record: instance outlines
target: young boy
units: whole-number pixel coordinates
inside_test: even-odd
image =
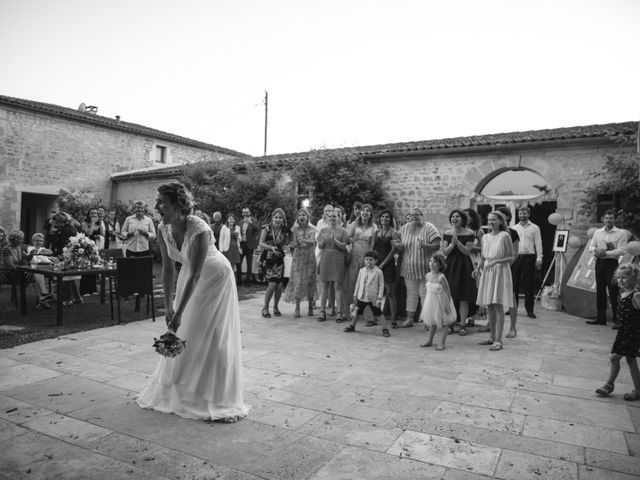
[[[365,307],[369,306],[377,322],[381,323],[382,329],[382,333],[385,338],[390,336],[385,317],[380,309],[382,303],[384,292],[384,279],[382,270],[375,266],[378,258],[376,251],[368,251],[364,257],[364,267],[360,269],[355,287],[353,301],[356,307],[356,313],[351,322],[348,326],[344,328],[344,332],[354,332],[356,323],[364,311]]]

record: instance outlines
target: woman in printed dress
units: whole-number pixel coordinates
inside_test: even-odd
[[[349,235],[349,242],[352,246],[348,261],[348,267],[344,283],[344,299],[348,301],[353,298],[354,291],[359,272],[364,265],[364,256],[366,252],[373,250],[375,237],[377,226],[373,220],[373,206],[366,204],[361,206],[359,213],[355,220],[347,226],[347,231]]]
[[[271,222],[263,227],[259,242],[259,246],[262,250],[259,261],[259,266],[262,277],[269,283],[265,293],[262,315],[265,318],[270,318],[269,307],[272,297],[273,299],[273,311],[275,316],[281,316],[278,305],[282,292],[282,286],[284,275],[284,265],[285,247],[289,242],[289,233],[287,229],[285,213],[281,208],[276,208],[271,215]]]
[[[309,214],[305,209],[299,209],[296,216],[296,222],[291,230],[291,246],[293,254],[290,278],[285,291],[284,300],[289,303],[295,303],[294,317],[300,318],[300,301],[305,298],[308,300],[308,316],[313,316],[313,302],[316,294],[317,284],[317,266],[315,253],[316,239],[316,228],[310,223]]]

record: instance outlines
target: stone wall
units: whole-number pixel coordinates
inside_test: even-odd
[[[94,198],[108,204],[112,201],[110,174],[154,166],[154,153],[156,144],[166,147],[168,161],[172,163],[186,163],[204,160],[218,160],[235,157],[224,153],[154,138],[150,135],[133,133],[42,113],[0,105],[0,218],[0,224],[9,230],[20,227],[22,192],[56,195],[61,188],[86,191]]]
[[[398,218],[403,218],[412,208],[417,207],[423,211],[425,218],[432,222],[441,231],[449,227],[448,214],[454,208],[476,207],[477,202],[474,198],[484,180],[500,168],[523,167],[537,173],[545,179],[552,192],[552,199],[557,201],[558,211],[563,214],[573,233],[582,234],[592,225],[590,220],[577,214],[584,190],[593,180],[590,176],[590,172],[601,170],[606,152],[620,149],[614,143],[608,145],[593,145],[513,150],[509,152],[490,152],[437,155],[427,155],[420,157],[401,157],[376,160],[373,168],[386,168],[389,173],[385,186],[392,210]]]

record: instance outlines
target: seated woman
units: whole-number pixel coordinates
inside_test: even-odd
[[[40,233],[33,234],[31,239],[32,245],[26,247],[27,261],[32,264],[43,264],[47,265],[52,263],[48,255],[52,255],[52,251],[44,247],[44,235]],[[44,298],[48,300],[52,298],[52,294],[50,293],[46,284],[44,275],[40,274],[35,274],[34,277],[35,282]]]
[[[23,249],[24,239],[24,233],[21,231],[11,231],[8,237],[8,243],[2,249],[0,256],[0,263],[2,267],[3,273],[8,283],[16,281],[16,274],[15,270],[17,266],[21,266],[28,265],[27,256]],[[47,298],[40,290],[39,286],[35,281],[34,275],[29,272],[25,274],[25,281],[33,286],[36,296],[38,300],[37,305],[44,308],[50,309],[51,305],[48,303]]]

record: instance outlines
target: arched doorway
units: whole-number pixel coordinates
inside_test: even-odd
[[[486,176],[477,186],[472,202],[482,218],[482,223],[486,226],[487,214],[501,206],[506,206],[512,213],[512,225],[518,222],[517,209],[521,206],[526,205],[530,207],[531,213],[530,220],[540,228],[541,232],[543,251],[543,263],[540,273],[540,283],[541,283],[553,259],[553,243],[556,227],[548,223],[548,216],[557,210],[556,195],[546,179],[533,170],[523,167],[505,167],[497,170]],[[551,271],[545,283],[548,285],[553,283],[555,272]]]

